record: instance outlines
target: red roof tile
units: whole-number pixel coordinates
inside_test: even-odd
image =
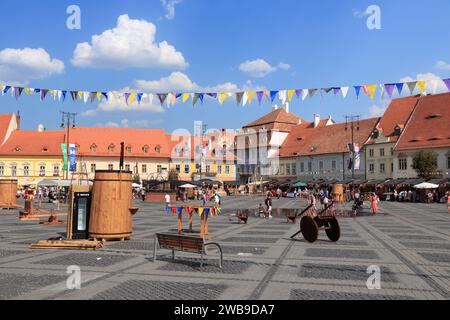
[[[413,113],[410,120],[407,124],[402,135],[394,149],[396,151],[402,151],[419,149],[438,148],[450,147],[450,93],[444,93],[446,94],[431,95],[420,98],[416,108]]]
[[[269,129],[279,129],[281,130],[287,127],[289,131],[290,126],[299,124],[302,119],[296,115],[292,113],[288,113],[284,108],[281,108],[273,111],[254,121],[244,126],[243,129],[248,128],[272,125],[276,127],[272,128],[266,128]]]
[[[0,145],[2,144],[5,139],[7,132],[9,126],[13,116],[13,114],[6,114],[4,115],[0,114]]]
[[[59,156],[62,154],[61,145],[64,141],[64,132],[58,131],[46,131],[42,132],[34,131],[25,131],[17,130],[12,133],[10,137],[0,148],[0,155],[7,156]]]
[[[351,143],[351,135],[350,130],[345,130],[346,124],[336,124],[328,126],[320,126],[314,129],[309,122],[294,127],[281,148],[280,153],[280,157],[288,157],[305,156],[338,153],[343,153],[348,151],[348,144]],[[360,130],[355,132],[355,142],[361,146],[366,142],[379,120],[379,118],[371,118],[373,119],[362,120],[359,122]]]
[[[86,127],[78,127],[70,132],[70,142],[79,145],[78,154],[82,156],[107,157],[119,157],[121,149],[121,142],[125,142],[125,157],[141,157],[164,158],[170,157],[170,141],[163,130],[132,129],[130,128],[108,128]],[[127,152],[127,147],[131,147],[131,153]],[[95,151],[90,149],[95,146]],[[159,146],[160,152],[156,151]],[[109,151],[110,146],[114,147]]]

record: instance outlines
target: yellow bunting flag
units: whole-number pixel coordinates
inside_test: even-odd
[[[288,90],[288,97],[290,104],[292,101],[293,97],[295,93],[295,90]]]
[[[367,86],[367,89],[369,93],[371,99],[374,99],[376,90],[377,89],[377,85],[375,84],[373,85],[371,85]]]
[[[255,92],[251,91],[250,91],[248,93],[247,91],[248,100],[248,104],[252,104],[252,101],[255,95]]]
[[[131,93],[129,97],[129,103],[130,105],[133,104],[134,101],[137,95],[136,93]]]
[[[423,94],[425,90],[427,82],[425,81],[419,81],[418,80],[417,85],[419,88],[421,93]]]
[[[102,96],[102,92],[97,92],[97,100],[100,101]]]
[[[77,94],[79,99],[82,100],[83,98],[83,92],[82,91],[78,91]]]
[[[30,88],[25,88],[25,91],[26,95],[30,95]]]
[[[190,93],[184,93],[182,96],[182,102],[184,103],[189,99],[190,95]]]
[[[199,208],[198,211],[200,218],[202,216],[204,212],[204,208]]]

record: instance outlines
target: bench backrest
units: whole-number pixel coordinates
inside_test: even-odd
[[[173,250],[201,254],[203,250],[203,245],[204,243],[202,238],[170,234],[157,234],[158,242],[159,242],[160,248]]]

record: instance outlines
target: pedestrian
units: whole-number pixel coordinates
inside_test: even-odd
[[[205,207],[207,203],[207,197],[206,193],[202,193],[202,206]]]
[[[371,205],[372,211],[372,215],[376,215],[378,211],[378,196],[374,193],[373,192],[371,199]]]
[[[259,205],[258,211],[260,219],[261,218],[265,218],[266,216],[266,212],[261,202]]]
[[[268,205],[268,218],[270,219],[274,218],[272,216],[272,204],[273,206],[272,200],[270,197],[268,200],[269,207]]]
[[[282,191],[279,187],[277,190],[277,198],[280,199],[282,195]]]
[[[447,193],[447,202],[448,212],[450,215],[450,191],[448,192]]]
[[[220,208],[221,204],[221,199],[219,194],[217,192],[214,197],[215,201],[215,206],[216,208]]]
[[[143,187],[141,190],[141,197],[143,202],[147,201],[146,200],[146,191]]]
[[[327,209],[329,202],[329,200],[327,196],[325,196],[323,200],[323,208],[324,210]]]
[[[166,211],[170,206],[171,200],[171,196],[168,194],[166,194],[165,197],[166,207]]]

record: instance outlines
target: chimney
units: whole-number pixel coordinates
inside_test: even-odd
[[[273,107],[273,111],[279,110],[277,109],[279,108],[278,105],[274,105]]]
[[[16,118],[17,126],[17,130],[20,130],[21,120],[20,111],[17,111]]]
[[[288,113],[290,113],[290,106],[288,102],[286,102],[284,106],[285,111]]]
[[[319,125],[321,120],[320,115],[316,114],[314,116],[314,128],[317,128]]]

